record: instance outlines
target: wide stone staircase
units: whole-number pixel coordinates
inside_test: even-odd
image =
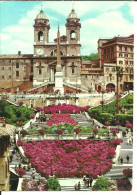
[[[84,126],[91,126],[91,119],[87,119],[87,118],[84,113],[80,113],[82,114],[73,114],[70,116],[74,118],[73,119],[77,122],[78,122],[79,125]]]

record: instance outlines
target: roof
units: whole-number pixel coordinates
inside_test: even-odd
[[[68,19],[71,18],[78,18],[77,14],[76,14],[74,9],[72,9],[70,15],[69,13]]]
[[[44,19],[48,20],[48,17],[45,15],[43,10],[39,11],[41,12],[36,16],[36,19]]]
[[[128,43],[133,44],[134,40],[134,34],[133,34],[128,37],[119,37],[121,36],[115,37],[113,38],[108,40],[107,42],[102,44],[102,45],[106,45],[112,43],[119,42],[123,43],[127,43],[130,44]]]
[[[17,59],[15,58],[32,58],[33,56],[33,54],[19,54],[21,55],[15,54],[8,55],[10,54],[6,55],[0,55],[0,59],[6,58],[5,59],[9,58],[13,59],[13,58]]]
[[[13,125],[7,124],[6,123],[6,127],[0,127],[0,138],[5,136],[9,136],[13,134],[15,127]]]

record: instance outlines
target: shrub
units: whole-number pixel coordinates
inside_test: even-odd
[[[92,189],[92,191],[109,191],[110,190],[110,186],[111,184],[108,178],[100,177],[96,180],[96,181]]]
[[[128,178],[131,177],[132,177],[132,169],[128,168],[129,169],[124,169],[123,171],[123,175]]]
[[[49,178],[46,183],[46,188],[47,186],[48,191],[60,191],[61,189],[60,185],[58,180],[54,178]]]
[[[132,190],[132,186],[129,180],[127,179],[129,178],[124,178],[120,179],[117,179],[117,187],[119,191],[131,191]]]
[[[115,119],[120,121],[121,126],[126,126],[124,125],[128,122],[127,121],[133,124],[133,115],[121,114],[115,114]]]
[[[106,121],[110,121],[108,120],[110,119],[112,114],[110,113],[100,113],[100,116],[104,122]]]

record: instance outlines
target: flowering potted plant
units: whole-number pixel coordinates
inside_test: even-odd
[[[61,135],[65,132],[61,129],[59,129],[55,132],[57,133],[59,138],[61,139]]]
[[[127,123],[124,125],[128,128],[132,128],[132,124],[128,122],[129,123]]]
[[[35,114],[31,114],[30,117],[32,119],[36,118],[35,117]]]
[[[68,93],[70,93],[72,92],[68,89],[67,88],[66,93],[70,94]]]
[[[26,130],[22,129],[20,132],[20,133],[23,137],[28,134]]]
[[[25,94],[28,92],[25,90],[22,92]]]
[[[110,126],[110,122],[108,121],[106,121],[105,124],[106,126]]]
[[[10,93],[11,91],[11,89],[7,89],[7,92]]]
[[[38,132],[42,135],[46,134],[44,133],[46,132],[42,129],[38,130]]]
[[[114,135],[112,136],[116,136],[117,133],[119,133],[117,129],[114,128],[110,130],[110,133]]]
[[[77,93],[81,93],[81,90],[79,89],[78,88]]]
[[[21,101],[17,103],[20,105],[18,106],[22,106],[23,104],[23,102]]]
[[[15,89],[14,94],[17,94],[17,90],[16,91]]]
[[[65,132],[61,129],[59,129],[56,131],[58,135],[61,135]]]
[[[108,93],[110,92],[110,89],[108,88],[107,87],[105,91]]]
[[[104,103],[104,101],[100,101],[100,104],[103,105]]]
[[[38,90],[34,90],[33,93],[36,94],[38,93]]]
[[[20,177],[22,178],[24,174],[25,176],[26,172],[23,168],[19,168],[21,169],[17,169],[16,172],[19,176]]]
[[[80,133],[81,130],[77,128],[75,130],[74,128],[74,132],[77,134]]]
[[[121,98],[123,96],[120,94],[118,94],[118,98]]]

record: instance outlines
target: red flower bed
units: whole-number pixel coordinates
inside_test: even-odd
[[[97,175],[102,174],[104,174],[109,171],[112,166],[112,158],[114,157],[115,153],[115,148],[108,142],[102,141],[104,140],[96,141],[91,139],[89,140],[67,141],[55,140],[56,141],[50,140],[45,140],[41,142],[34,141],[27,143],[22,141],[18,141],[18,144],[23,147],[24,151],[24,153],[30,160],[31,165],[32,163],[32,167],[35,167],[37,171],[38,172],[44,176],[48,178],[50,174],[51,170],[51,158],[52,160],[52,168],[53,174],[57,177],[63,178],[68,177],[83,177],[83,175],[87,175],[87,177],[92,177],[97,178]]]
[[[65,104],[61,104],[55,105],[54,104],[50,106],[44,107],[44,112],[47,114],[60,113],[58,112],[63,113],[69,113],[71,114],[75,112],[75,113],[79,113],[85,111],[90,108],[89,106],[83,107],[81,107],[73,105],[68,105],[64,103]]]
[[[48,120],[47,126],[58,125],[62,123],[62,124],[67,123],[74,125],[77,125],[77,121],[76,123],[72,117],[71,118],[69,114],[60,114],[54,113],[49,121]]]

